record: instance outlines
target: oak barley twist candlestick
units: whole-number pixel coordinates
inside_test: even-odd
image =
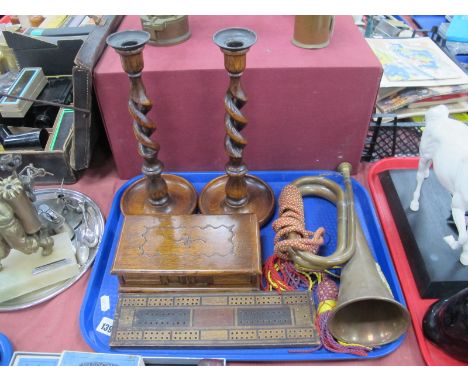
[[[144,65],[142,52],[150,37],[149,32],[137,30],[129,30],[111,34],[107,39],[107,44],[113,48],[120,56],[123,69],[127,74],[131,83],[131,88],[128,105],[129,112],[133,119],[133,130],[138,143],[138,151],[144,160],[142,171],[145,177],[131,185],[122,196],[121,205],[122,212],[126,215],[155,214],[165,213],[170,214],[190,214],[196,209],[197,196],[194,188],[188,181],[181,177],[169,174],[162,175],[163,165],[157,156],[161,146],[149,138],[156,129],[154,122],[146,115],[152,109],[152,102],[148,99],[141,75]]]
[[[226,135],[225,140],[225,148],[229,158],[225,168],[227,175],[216,178],[207,184],[200,195],[199,202],[200,211],[204,214],[222,214],[255,213],[260,225],[266,223],[271,216],[274,206],[274,195],[270,187],[260,179],[247,173],[247,168],[243,160],[243,151],[248,141],[241,134],[248,121],[240,110],[247,103],[247,98],[241,86],[240,79],[246,66],[246,55],[249,49],[256,41],[256,34],[248,29],[236,28],[230,28],[216,32],[213,37],[215,44],[219,46],[224,54],[224,62],[230,78],[229,86],[224,101],[226,113],[225,118]]]

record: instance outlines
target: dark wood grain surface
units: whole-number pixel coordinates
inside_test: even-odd
[[[280,295],[274,292],[226,293],[219,294],[213,293],[208,295],[186,294],[120,294],[110,343],[110,347],[253,347],[286,346],[313,346],[320,342],[314,325],[315,309],[309,292],[287,292]]]
[[[120,277],[121,290],[142,291],[147,292],[171,288],[215,290],[258,289],[260,285],[261,271],[261,254],[258,222],[254,214],[241,214],[237,215],[186,215],[126,216],[114,262],[112,272]]]

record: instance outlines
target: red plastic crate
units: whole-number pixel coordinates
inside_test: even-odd
[[[424,335],[422,329],[422,321],[425,314],[430,305],[437,300],[433,299],[422,299],[419,294],[407,257],[396,226],[383,189],[379,178],[379,174],[388,170],[403,169],[417,169],[418,165],[419,157],[411,158],[391,158],[383,159],[375,163],[370,169],[368,175],[368,182],[371,193],[388,245],[412,319],[413,325],[421,352],[426,364],[431,365],[468,365],[453,358],[448,355],[431,343]]]

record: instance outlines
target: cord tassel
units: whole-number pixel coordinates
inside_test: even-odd
[[[329,277],[322,274],[319,277],[323,279],[317,284],[317,296],[318,304],[316,320],[316,325],[319,332],[322,344],[327,350],[338,353],[344,353],[353,354],[359,356],[367,356],[369,351],[373,349],[357,344],[348,344],[336,341],[329,331],[328,324],[328,320],[331,312],[335,307],[337,303],[338,293],[338,287],[334,280]]]

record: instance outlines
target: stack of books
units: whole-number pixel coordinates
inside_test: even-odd
[[[441,104],[445,104],[452,114],[459,113],[463,116],[468,110],[468,75],[433,41],[428,37],[382,39],[376,38],[367,40],[370,46],[382,64],[384,71],[381,82],[376,107],[378,113],[390,113],[396,115],[398,119],[423,116],[428,108]]]

